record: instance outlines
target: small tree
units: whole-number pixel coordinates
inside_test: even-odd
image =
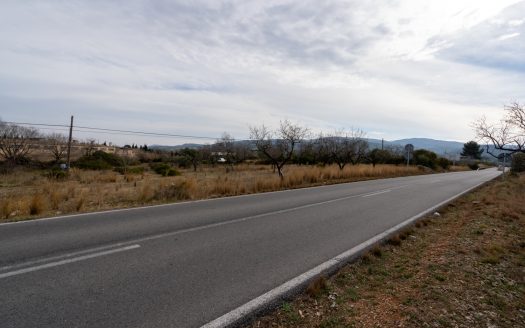
[[[481,159],[481,156],[484,151],[477,142],[473,141],[469,141],[463,145],[463,149],[461,153],[461,156],[465,156],[470,158],[473,159]]]
[[[337,164],[340,170],[343,170],[347,163],[354,165],[359,163],[366,157],[366,153],[368,149],[368,143],[364,138],[364,132],[360,130],[352,130],[348,131],[342,130],[338,130],[332,134],[325,136],[321,135],[319,139],[322,146],[321,147],[325,153],[331,160]]]
[[[277,169],[279,177],[282,179],[284,178],[283,172],[283,168],[291,159],[294,154],[297,144],[307,137],[309,133],[308,129],[297,124],[291,124],[288,120],[280,121],[280,125],[277,131],[273,131],[263,125],[256,127],[250,127],[250,137],[254,142],[257,151],[266,157]]]
[[[237,162],[237,157],[235,143],[235,139],[228,132],[224,132],[219,140],[216,141],[215,147],[222,155],[233,171],[233,165]]]
[[[386,163],[390,160],[391,156],[390,152],[388,150],[384,150],[376,148],[367,153],[367,157],[368,161],[373,165],[374,168],[377,164],[382,164]]]
[[[14,124],[10,124],[0,121],[0,154],[7,161],[13,164],[18,164],[31,152],[33,139],[37,138],[39,134],[37,130],[31,127],[25,127]]]
[[[192,165],[195,172],[197,171],[197,168],[200,163],[202,156],[200,155],[202,155],[198,150],[189,148],[185,148],[180,151],[181,155],[185,157],[188,161],[190,161]]]
[[[67,150],[67,138],[65,135],[58,133],[53,133],[47,136],[47,140],[49,144],[49,150],[53,156],[55,163],[59,163],[64,156]]]

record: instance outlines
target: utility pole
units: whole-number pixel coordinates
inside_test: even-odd
[[[70,166],[70,160],[71,148],[72,140],[73,122],[73,116],[71,116],[71,120],[69,132],[68,146],[67,153],[67,169],[69,172]]]
[[[382,143],[381,150],[384,150],[384,138],[382,138]]]

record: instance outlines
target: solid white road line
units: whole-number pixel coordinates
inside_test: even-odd
[[[58,261],[30,267],[8,272],[0,274],[0,279],[31,272],[53,267],[67,264],[85,260],[93,258],[107,255],[111,254],[130,250],[135,249],[140,247],[140,245],[137,244],[124,247],[91,254],[86,255],[73,258],[66,259]]]

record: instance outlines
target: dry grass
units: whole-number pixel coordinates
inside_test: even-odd
[[[2,176],[0,187],[0,220],[15,220],[85,211],[92,211],[170,202],[247,194],[354,181],[422,174],[418,168],[392,165],[366,165],[348,166],[341,170],[336,166],[302,166],[290,165],[285,168],[283,181],[268,165],[243,164],[233,167],[201,167],[196,173],[191,170],[182,170],[182,176],[170,177],[162,177],[150,171],[137,175],[128,174],[124,175],[111,171],[88,171],[72,169],[68,178],[61,180],[53,180],[46,178],[42,172],[17,169],[11,174]]]
[[[525,175],[503,181],[497,180],[475,192],[465,196],[441,210],[441,218],[426,219],[394,236],[385,245],[376,247],[355,263],[348,265],[326,282],[326,290],[313,299],[308,292],[287,304],[286,309],[277,309],[271,314],[258,319],[249,326],[253,328],[278,327],[502,327],[525,327],[525,206]]]

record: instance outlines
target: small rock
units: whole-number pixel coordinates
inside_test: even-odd
[[[315,315],[319,317],[321,316],[321,313],[320,312],[316,312]]]
[[[482,202],[475,200],[477,201],[472,201],[472,204],[479,204]]]
[[[300,310],[298,311],[301,318],[304,318],[305,317],[302,311]]]
[[[441,214],[438,212],[434,212],[433,216],[436,217],[441,217]]]

